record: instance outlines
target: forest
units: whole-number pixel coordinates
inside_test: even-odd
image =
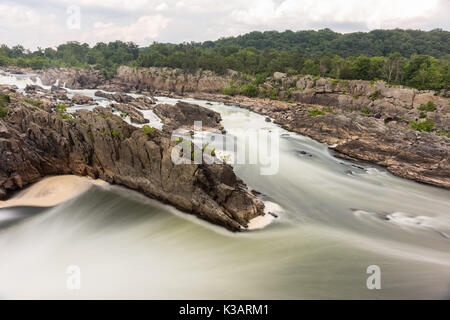
[[[410,30],[376,30],[365,33],[361,32],[342,34],[326,29],[317,31],[253,32],[238,37],[222,38],[216,41],[195,42],[176,44],[155,42],[146,47],[141,47],[131,42],[116,41],[108,43],[98,43],[91,47],[87,43],[69,42],[53,48],[38,49],[31,52],[20,45],[9,47],[3,44],[0,48],[0,66],[13,66],[43,69],[52,67],[93,68],[100,70],[106,78],[113,77],[119,65],[127,65],[135,67],[166,67],[179,68],[188,73],[193,73],[199,70],[210,70],[223,75],[229,68],[254,77],[259,82],[276,71],[282,72],[292,75],[307,75],[322,76],[339,79],[385,80],[388,84],[409,86],[422,90],[450,90],[450,32],[438,29],[430,31]]]

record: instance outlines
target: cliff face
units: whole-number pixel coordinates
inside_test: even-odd
[[[44,85],[53,85],[57,83],[61,86],[73,89],[78,89],[95,88],[100,85],[105,83],[105,79],[101,75],[99,71],[91,70],[78,70],[62,68],[60,69],[51,68],[45,71],[39,71],[38,73]]]
[[[118,67],[116,76],[110,80],[105,79],[96,71],[64,69],[50,69],[39,72],[44,85],[54,85],[58,79],[60,84],[72,89],[88,88],[92,89],[95,88],[104,89],[107,91],[128,91],[132,90],[153,92],[157,91],[172,92],[178,94],[197,92],[216,92],[221,89],[229,87],[233,80],[239,81],[240,75],[236,72],[230,70],[225,76],[219,76],[209,71],[204,71],[193,74],[184,74],[181,69],[158,68],[133,68],[125,66]]]
[[[219,76],[209,71],[198,72],[194,74],[183,74],[181,70],[165,68],[140,68],[140,69],[121,66],[117,71],[117,75],[112,81],[113,84],[128,84],[130,89],[140,90],[153,92],[154,91],[161,91],[172,92],[178,94],[182,94],[190,92],[208,92],[212,93],[216,92],[220,89],[229,87],[234,75],[237,78],[237,73],[230,72],[223,76]]]
[[[285,88],[292,87],[292,83],[295,83],[295,88],[291,88],[293,100],[301,103],[336,107],[342,110],[349,111],[360,111],[365,109],[368,115],[380,119],[401,119],[407,122],[411,120],[418,120],[421,111],[420,107],[430,101],[434,103],[437,108],[433,111],[427,111],[426,115],[431,117],[436,124],[437,128],[450,131],[450,116],[449,99],[444,97],[435,95],[434,91],[420,91],[416,89],[399,87],[390,87],[384,82],[374,82],[359,80],[344,81],[322,78],[315,80],[310,76],[306,76],[296,80],[296,78],[286,78],[282,80],[281,88]]]
[[[231,167],[227,165],[186,164],[174,165],[171,160],[171,152],[176,143],[171,141],[169,133],[156,130],[150,134],[145,134],[142,130],[129,125],[106,108],[97,107],[94,112],[81,110],[72,116],[64,116],[51,108],[46,110],[26,103],[20,93],[14,93],[9,90],[11,100],[6,117],[0,120],[0,196],[4,197],[8,192],[20,189],[46,175],[74,174],[102,179],[110,183],[122,185],[173,205],[184,211],[193,213],[204,219],[224,226],[232,230],[238,230],[246,226],[249,220],[263,213],[264,205],[249,191],[244,183],[236,177]],[[178,111],[184,112],[181,106]]]

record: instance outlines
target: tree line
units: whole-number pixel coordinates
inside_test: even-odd
[[[135,43],[118,41],[107,43],[98,43],[94,46],[72,42],[60,45],[55,49],[49,48],[30,51],[20,46],[8,47],[3,44],[0,48],[0,65],[13,65],[38,69],[53,67],[94,68],[100,70],[105,77],[109,78],[113,76],[120,65],[129,65],[135,67],[164,67],[179,68],[188,73],[193,73],[199,70],[210,70],[220,74],[225,74],[229,68],[254,77],[260,82],[277,70],[294,76],[306,74],[341,79],[383,80],[392,85],[405,85],[423,90],[430,89],[435,90],[450,89],[450,43],[447,31],[435,30],[429,32],[408,30],[378,30],[367,33],[358,33],[343,35],[326,29],[318,31],[283,32],[254,32],[238,37],[220,39],[214,42],[172,44],[168,43],[154,43],[141,49]],[[413,41],[409,43],[402,38],[407,36]],[[385,40],[376,41],[375,36]],[[374,45],[367,45],[368,40]]]

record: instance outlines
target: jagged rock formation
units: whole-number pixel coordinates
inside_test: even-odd
[[[82,109],[71,117],[63,117],[52,109],[47,110],[24,103],[22,94],[15,92],[11,97],[7,116],[0,121],[0,197],[5,197],[8,192],[20,189],[46,175],[74,174],[98,178],[136,190],[146,195],[171,204],[184,211],[193,213],[202,218],[224,226],[231,230],[239,230],[247,225],[249,220],[263,213],[264,204],[250,192],[242,181],[238,179],[229,165],[184,164],[174,165],[171,160],[171,152],[176,143],[172,141],[168,133],[155,130],[150,135],[128,124],[105,108],[98,107],[92,112]]]
[[[97,91],[96,93],[95,91],[95,96],[104,98],[115,101],[119,103],[125,104],[129,104],[139,109],[144,110],[148,110],[152,108],[151,104],[155,104],[154,98],[147,97],[145,96],[141,96],[134,98],[124,93],[109,93],[101,91]]]
[[[359,111],[366,109],[370,116],[383,119],[400,119],[406,123],[412,120],[418,120],[421,110],[419,110],[420,106],[431,101],[435,104],[436,110],[426,112],[426,116],[431,117],[436,123],[437,128],[450,131],[450,116],[449,99],[437,95],[432,91],[420,91],[416,89],[397,87],[391,87],[382,81],[374,82],[360,80],[342,81],[325,78],[320,78],[315,80],[310,75],[296,80],[296,78],[285,79],[281,86],[283,88],[292,87],[291,83],[295,82],[295,88],[291,89],[291,95],[294,101],[306,104],[310,104],[335,107],[347,111]]]
[[[170,131],[183,127],[190,129],[193,129],[194,121],[201,121],[203,129],[214,129],[223,131],[223,126],[220,124],[221,118],[220,114],[209,109],[183,102],[179,102],[175,105],[161,104],[155,106],[154,111],[164,122],[164,129]]]
[[[55,85],[58,81],[59,85],[63,85],[68,88],[74,89],[78,89],[95,88],[100,85],[105,83],[105,78],[101,75],[99,71],[93,70],[79,70],[60,68],[61,69],[50,68],[44,71],[37,71],[44,85]]]
[[[154,92],[156,91],[173,92],[177,94],[182,94],[192,92],[216,92],[220,89],[229,87],[233,80],[239,83],[240,78],[240,74],[231,70],[224,76],[219,76],[210,71],[200,71],[195,74],[184,74],[181,69],[159,68],[133,68],[125,66],[120,66],[117,71],[117,75],[112,79],[108,81],[101,76],[99,72],[92,70],[81,70],[77,71],[69,69],[50,69],[39,72],[44,85],[53,85],[59,80],[59,84],[65,84],[66,87],[73,89],[81,89],[79,88],[92,89],[96,88],[108,91],[129,91],[133,90]],[[122,103],[125,101],[116,101]]]
[[[172,92],[178,94],[182,94],[190,92],[217,92],[218,89],[229,87],[232,79],[238,79],[238,75],[235,71],[230,71],[224,76],[219,76],[210,71],[200,71],[194,74],[184,74],[180,69],[160,68],[132,68],[125,66],[118,67],[117,76],[112,80],[112,84],[119,85],[127,84],[129,89],[148,91],[152,92],[157,91],[161,91]]]
[[[124,115],[128,115],[130,118],[131,122],[139,124],[144,124],[149,122],[149,120],[145,118],[144,118],[143,114],[134,108],[128,105],[120,104],[110,104],[111,108],[118,110]]]
[[[77,94],[72,97],[72,102],[76,104],[82,105],[89,104],[93,104],[93,98],[81,94]]]

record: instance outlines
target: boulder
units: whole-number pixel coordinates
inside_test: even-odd
[[[78,94],[77,94],[73,96],[72,101],[73,103],[81,105],[91,104],[93,102],[93,98],[84,95]]]

